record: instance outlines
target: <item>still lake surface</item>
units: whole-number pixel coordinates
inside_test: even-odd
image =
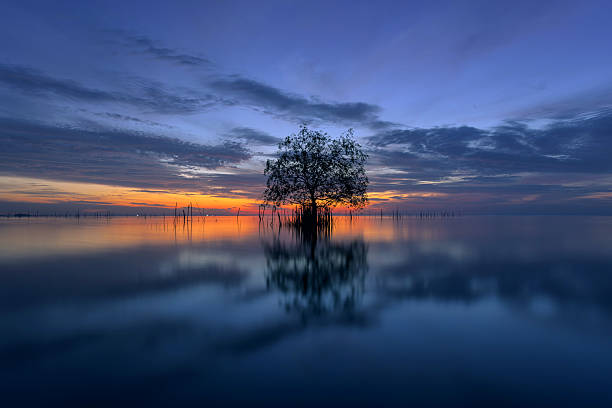
[[[331,235],[306,236],[293,230],[260,223],[257,217],[205,217],[186,224],[162,218],[61,219],[57,218],[0,219],[0,406],[182,405],[341,406],[612,406],[612,217],[462,217],[443,219],[337,218]]]

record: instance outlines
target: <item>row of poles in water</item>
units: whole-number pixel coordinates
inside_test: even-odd
[[[364,217],[378,217],[382,218],[389,215],[394,219],[400,219],[405,217],[426,218],[442,218],[460,216],[461,212],[457,210],[423,211],[410,213],[403,212],[399,210],[394,210],[390,213],[384,213],[382,209],[377,212],[354,212],[350,210],[344,213],[336,214],[337,215],[343,215],[352,218],[353,216]],[[307,218],[313,220],[315,219],[309,206],[297,206],[291,209],[261,204],[258,211],[258,216],[261,221],[266,215],[266,208],[271,207],[271,216],[275,216],[303,222]],[[330,207],[317,207],[317,220],[325,222],[333,217],[333,213]],[[237,214],[239,217],[240,208]]]
[[[301,224],[315,223],[316,224],[324,225],[332,222],[333,212],[330,207],[322,206],[317,206],[314,215],[313,210],[310,205],[300,206],[289,209],[272,205],[260,204],[258,210],[258,216],[260,221],[264,219],[267,209],[270,208],[272,217],[277,218],[280,223]],[[349,210],[344,213],[336,214],[351,217],[355,216],[378,217],[382,218],[389,215],[394,219],[401,219],[405,217],[428,218],[440,218],[453,217],[461,215],[461,211],[455,210],[423,211],[410,213],[403,212],[398,209],[385,214],[381,208],[379,212],[368,211],[366,212],[356,212]],[[207,216],[202,208],[193,207],[192,203],[180,209],[175,202],[174,215],[174,219],[177,220],[182,218],[185,222],[194,218],[194,208],[196,211],[196,216]],[[78,210],[73,213],[56,213],[43,215],[42,216],[62,217],[66,218],[71,217],[77,218],[84,217],[109,218],[113,216],[110,211],[103,211],[82,213]],[[38,211],[34,212],[27,212],[8,214],[5,216],[18,218],[25,217],[38,217],[42,215]],[[156,215],[143,213],[136,215],[146,217]],[[235,216],[240,218],[241,210],[239,207]],[[165,217],[166,213],[161,215]]]
[[[58,212],[43,214],[41,215],[39,211],[27,212],[20,212],[10,213],[3,215],[0,214],[0,216],[5,217],[16,218],[45,217],[68,218],[79,218],[83,217],[102,218],[109,218],[114,215],[109,211],[86,212],[82,213],[78,209],[72,213],[68,212],[62,213],[56,213]]]

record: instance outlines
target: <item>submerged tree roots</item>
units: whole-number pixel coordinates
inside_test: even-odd
[[[266,214],[267,206],[262,204],[259,209],[259,217],[260,223],[265,222],[271,225],[277,224],[280,227],[292,227],[298,229],[303,233],[310,234],[329,234],[333,226],[333,214],[331,208],[319,206],[314,208],[310,205],[298,206],[290,210],[279,208],[275,206],[271,206],[271,213]]]

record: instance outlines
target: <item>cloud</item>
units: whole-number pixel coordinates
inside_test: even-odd
[[[211,66],[211,61],[205,58],[198,56],[182,53],[174,49],[157,46],[154,41],[147,37],[143,36],[127,36],[124,38],[128,45],[137,49],[141,52],[149,55],[157,59],[172,62],[180,65],[195,66]]]
[[[116,101],[120,96],[104,91],[85,87],[71,80],[56,79],[41,72],[24,66],[4,64],[0,64],[0,81],[6,85],[19,90],[36,94],[47,93],[52,93],[64,97],[89,101]]]
[[[144,111],[168,114],[181,114],[205,111],[215,107],[236,105],[249,107],[267,114],[295,122],[315,122],[353,126],[364,126],[381,131],[398,125],[379,118],[380,106],[361,102],[326,102],[314,97],[310,97],[289,93],[269,85],[250,79],[237,76],[217,76],[204,82],[199,88],[186,90],[178,88],[169,91],[164,84],[139,77],[133,77],[122,85],[119,89],[101,89],[84,85],[74,80],[59,78],[39,70],[20,65],[0,64],[0,85],[37,97],[47,97],[51,95],[79,102],[111,105],[122,104],[134,106]],[[174,59],[179,57],[172,54],[165,57]],[[143,38],[139,41],[146,44],[149,40]],[[117,118],[125,121],[127,116]]]
[[[612,150],[612,139],[608,137],[612,124],[612,110],[604,110],[586,117],[579,116],[569,120],[558,120],[541,129],[531,128],[521,122],[507,122],[491,129],[480,129],[472,127],[445,127],[389,130],[377,133],[367,139],[376,160],[408,172],[431,170],[431,173],[440,173],[448,176],[450,171],[470,171],[480,176],[517,172],[612,172],[612,164],[607,157]]]
[[[237,75],[231,75],[217,71],[214,75],[204,80],[201,85],[214,91],[215,95],[208,95],[206,100],[210,105],[227,106],[237,105],[250,107],[264,113],[295,122],[317,122],[346,125],[362,125],[374,129],[386,129],[397,124],[380,119],[379,114],[381,110],[379,106],[363,102],[335,102],[323,101],[313,96],[307,97],[302,95],[290,93],[267,84]],[[212,68],[216,65],[211,60],[198,56],[182,53],[174,49],[157,46],[155,41],[148,37],[140,35],[132,35],[122,30],[105,30],[118,40],[119,44],[129,50],[135,50],[139,53],[148,55],[158,59],[172,62],[180,65],[184,65]]]
[[[247,143],[251,144],[264,145],[273,145],[277,144],[282,140],[279,138],[271,135],[265,132],[247,127],[237,127],[230,130],[226,135],[232,138],[243,139]]]
[[[0,118],[0,142],[3,148],[0,154],[0,172],[35,177],[43,176],[48,179],[78,181],[152,189],[171,188],[207,189],[206,185],[200,184],[201,178],[196,176],[189,181],[179,175],[181,167],[212,169],[235,165],[251,157],[251,153],[239,143],[228,141],[220,144],[208,145],[188,142],[178,139],[137,132],[90,128],[86,130],[66,127],[52,126]]]
[[[145,110],[161,113],[189,113],[203,110],[221,103],[218,99],[211,95],[190,95],[167,91],[164,86],[158,83],[140,78],[134,79],[120,91],[104,90],[88,87],[72,80],[55,78],[38,70],[18,65],[0,64],[0,83],[16,90],[38,96],[54,95],[58,97],[84,102],[92,103],[129,104]],[[127,88],[132,92],[126,92]]]
[[[379,106],[363,102],[335,102],[323,101],[313,96],[307,97],[302,95],[290,93],[264,83],[237,75],[228,75],[222,72],[218,72],[211,78],[205,79],[202,87],[211,89],[216,95],[207,95],[206,102],[206,107],[215,106],[230,106],[235,105],[246,106],[270,115],[295,122],[317,122],[346,125],[360,125],[375,129],[386,129],[397,124],[380,119],[379,114],[381,110]],[[212,68],[214,65],[212,61],[201,57],[182,53],[170,48],[158,47],[153,39],[140,35],[130,35],[123,31],[108,31],[119,38],[120,44],[129,49],[152,56],[157,59],[165,60],[181,65],[187,65]],[[197,102],[195,105],[193,110],[198,110]]]
[[[120,114],[112,112],[93,112],[93,115],[103,118],[118,121],[128,122],[145,125],[166,128],[171,128],[171,126],[158,122],[147,120],[142,119],[135,117],[127,115]],[[89,112],[83,109],[82,112]]]
[[[542,128],[533,128],[522,122],[509,121],[488,130],[465,126],[385,130],[367,138],[367,145],[370,152],[370,164],[374,170],[370,176],[372,192],[395,191],[397,197],[406,192],[447,192],[448,197],[437,197],[437,205],[472,206],[500,210],[514,206],[530,207],[535,212],[539,206],[558,211],[576,211],[581,208],[576,201],[567,201],[589,197],[605,197],[594,193],[612,189],[612,162],[608,159],[612,149],[612,140],[609,136],[612,128],[612,110],[602,110],[588,115],[582,114],[566,120],[557,120]],[[601,211],[603,207],[594,205],[588,211]],[[538,200],[533,200],[534,194],[539,194]]]
[[[217,78],[209,84],[212,89],[231,99],[234,104],[249,106],[262,110],[267,113],[286,118],[295,121],[317,121],[335,124],[358,124],[370,127],[380,127],[388,123],[378,119],[381,107],[363,102],[347,102],[343,103],[331,102],[325,102],[313,97],[307,98],[301,95],[288,93],[272,86],[250,79],[237,76]]]
[[[510,113],[511,117],[519,118],[524,120],[537,119],[569,120],[588,112],[596,112],[608,109],[612,109],[612,86],[608,86],[600,87],[573,94],[571,96],[550,101],[543,102],[529,107],[514,111]]]

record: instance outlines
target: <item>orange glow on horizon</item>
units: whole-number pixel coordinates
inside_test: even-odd
[[[3,200],[7,201],[49,204],[80,202],[86,205],[106,205],[132,207],[152,207],[167,210],[173,209],[177,204],[179,208],[185,207],[191,203],[195,209],[220,209],[225,210],[241,208],[241,212],[257,213],[258,202],[249,198],[239,197],[230,197],[186,191],[168,192],[116,186],[90,183],[72,182],[38,179],[32,178],[0,176],[0,194]]]
[[[49,204],[74,203],[84,206],[84,211],[88,211],[87,206],[113,206],[154,209],[169,213],[177,206],[182,209],[190,204],[194,207],[194,215],[201,215],[205,209],[237,212],[239,208],[242,215],[256,215],[261,201],[247,196],[250,192],[234,189],[225,190],[222,194],[203,194],[192,191],[159,190],[81,182],[74,182],[11,176],[0,176],[0,198],[4,201],[24,203]],[[369,208],[376,208],[380,205],[411,202],[421,204],[425,201],[449,198],[450,194],[439,192],[404,192],[393,190],[368,192],[368,196],[371,200]],[[349,212],[349,207],[339,206],[333,209],[338,213]],[[280,207],[286,211],[292,210],[295,205],[287,205]]]

